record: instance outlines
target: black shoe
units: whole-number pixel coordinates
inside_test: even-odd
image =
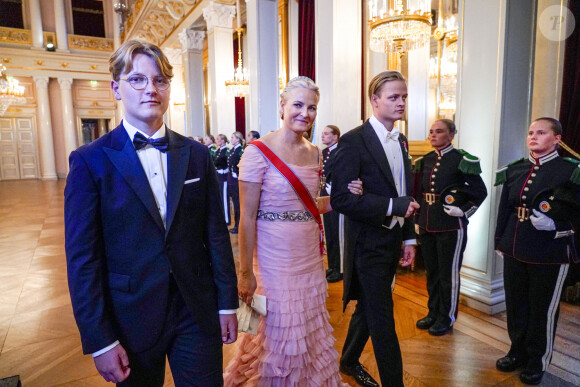
[[[535,372],[530,371],[526,370],[523,370],[520,375],[520,379],[522,383],[530,385],[539,385],[542,380],[544,372],[543,371]]]
[[[238,228],[236,227],[233,228],[228,231],[233,234],[238,234]]]
[[[353,366],[348,366],[340,363],[340,370],[342,373],[352,377],[357,383],[362,386],[373,387],[379,387],[379,385],[368,373],[360,363]]]
[[[335,283],[341,281],[343,278],[343,274],[334,271],[329,274],[326,278],[329,283]]]
[[[327,269],[325,274],[327,277],[332,273],[335,271],[331,268],[330,268],[328,269]]]
[[[416,322],[416,327],[419,329],[426,330],[428,329],[435,324],[436,320],[435,318],[428,315],[427,316],[421,319]]]
[[[428,333],[433,336],[441,336],[446,334],[451,331],[452,331],[453,327],[452,325],[446,324],[439,322],[437,322],[431,326],[428,330]]]
[[[507,356],[501,358],[496,361],[496,367],[499,371],[506,372],[511,372],[523,366],[526,362],[524,358],[507,355]]]

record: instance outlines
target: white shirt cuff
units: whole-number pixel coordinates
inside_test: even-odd
[[[405,240],[404,243],[406,246],[409,245],[417,245],[417,240],[415,239],[408,239],[410,240]]]
[[[236,314],[236,309],[229,309],[225,310],[219,310],[218,313],[221,314]]]
[[[110,345],[96,352],[92,353],[92,357],[94,358],[99,356],[109,351],[121,343],[118,340],[116,341]]]
[[[392,212],[393,200],[391,199],[393,198],[389,199],[389,205],[386,216],[391,216]]]

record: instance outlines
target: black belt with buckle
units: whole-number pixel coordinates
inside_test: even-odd
[[[514,210],[516,214],[519,221],[522,222],[529,219],[529,214],[530,212],[528,208],[524,207],[515,207]]]
[[[425,201],[428,205],[432,205],[436,201],[438,196],[440,196],[439,194],[429,193],[423,193],[424,199],[425,197]]]

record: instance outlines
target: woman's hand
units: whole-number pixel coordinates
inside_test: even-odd
[[[348,185],[348,188],[351,193],[357,195],[363,195],[363,184],[361,180],[359,179],[351,181]]]
[[[253,273],[240,273],[238,280],[238,292],[239,298],[247,304],[250,305],[252,304],[252,298],[255,291],[257,287],[257,284],[255,276]]]

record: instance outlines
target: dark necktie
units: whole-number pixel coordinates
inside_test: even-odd
[[[137,132],[134,137],[133,142],[134,146],[136,150],[140,150],[148,145],[150,145],[162,152],[167,152],[169,147],[168,144],[168,139],[165,137],[157,139],[147,138],[139,132]]]

